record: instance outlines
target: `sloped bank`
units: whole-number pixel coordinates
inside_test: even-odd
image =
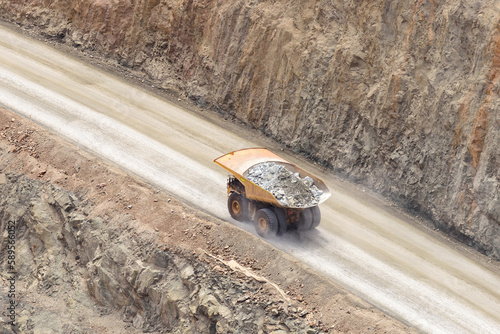
[[[5,253],[9,221],[16,222],[16,269],[19,274],[16,283],[17,318],[19,327],[13,332],[31,333],[49,332],[68,333],[138,333],[142,332],[173,333],[351,333],[355,332],[388,333],[415,332],[321,276],[316,274],[286,254],[271,247],[265,242],[227,223],[205,215],[181,203],[174,198],[135,179],[51,134],[31,122],[0,108],[0,233],[1,237],[0,278],[4,283],[9,278]],[[0,304],[8,305],[7,283],[0,285]],[[0,322],[4,332],[12,333],[2,312]]]
[[[76,283],[83,273],[89,294],[100,304],[110,308],[105,312],[119,311],[124,322],[131,323],[130,327],[147,332],[184,333],[253,333],[283,330],[294,333],[315,333],[319,331],[300,318],[306,314],[289,312],[286,300],[270,297],[263,279],[242,275],[238,270],[224,269],[225,264],[203,253],[189,254],[181,249],[173,250],[161,245],[154,233],[132,233],[139,230],[139,222],[132,222],[126,217],[119,217],[117,222],[87,216],[77,209],[83,204],[76,196],[48,183],[13,174],[0,174],[0,216],[2,231],[7,231],[7,222],[14,222],[16,230],[16,262],[18,267],[19,321],[18,331],[28,332],[32,329],[39,333],[52,330],[64,333],[72,323],[71,330],[88,331],[92,322],[87,319],[87,323],[77,320],[82,305],[77,305],[73,311],[70,306],[56,308],[50,319],[53,324],[47,325],[48,321],[41,322],[36,314],[44,309],[42,305],[36,306],[37,310],[31,310],[30,296],[31,290],[41,290],[55,299],[69,304],[73,294],[70,290],[78,287]],[[64,319],[64,313],[75,312],[72,319]],[[7,257],[1,256],[0,265],[6,267]],[[119,327],[106,329],[119,332]],[[217,265],[219,270],[210,269]],[[7,241],[4,236],[2,245]]]
[[[500,258],[500,175],[497,167],[500,160],[498,110],[500,12],[495,1],[457,0],[440,3],[433,1],[284,1],[262,2],[243,0],[229,2],[217,0],[189,1],[185,0],[117,1],[0,1],[0,15],[6,20],[42,31],[45,36],[116,61],[125,68],[136,70],[158,87],[184,94],[201,104],[234,116],[350,179],[366,184],[414,211],[430,218],[435,225],[492,257]]]

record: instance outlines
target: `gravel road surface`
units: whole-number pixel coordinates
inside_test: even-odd
[[[226,208],[226,172],[213,163],[213,159],[231,151],[249,147],[266,146],[280,155],[279,147],[250,131],[240,128],[235,124],[182,108],[151,92],[98,69],[42,43],[20,35],[5,28],[0,28],[0,105],[28,118],[94,154],[107,160],[215,216],[231,221]],[[500,329],[500,273],[498,265],[433,231],[385,202],[335,178],[312,165],[283,151],[283,157],[322,178],[333,193],[330,199],[321,205],[323,221],[318,230],[300,234],[292,234],[270,242],[388,313],[425,333],[498,333]],[[251,224],[240,224],[241,228],[254,232]]]

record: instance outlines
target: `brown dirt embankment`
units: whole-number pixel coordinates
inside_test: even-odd
[[[191,332],[222,333],[233,331],[259,333],[354,333],[397,333],[414,331],[315,273],[286,254],[226,222],[212,218],[182,203],[165,193],[130,176],[53,135],[35,124],[8,111],[0,109],[0,206],[2,254],[7,240],[8,220],[16,223],[16,270],[17,332],[114,333],[147,331],[177,333]],[[6,301],[8,284],[2,284],[2,303]],[[2,319],[4,330],[12,330],[4,313]],[[1,270],[1,280],[7,282],[7,270]],[[6,269],[7,263],[3,255],[0,261],[2,269]]]

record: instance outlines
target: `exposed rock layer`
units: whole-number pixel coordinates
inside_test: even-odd
[[[83,307],[95,308],[89,297],[85,298],[86,305],[75,298],[74,290],[79,290],[79,295],[91,295],[103,308],[104,314],[119,310],[122,320],[129,324],[127,332],[139,330],[146,332],[183,333],[253,333],[287,329],[297,333],[316,332],[303,319],[309,312],[288,317],[288,305],[263,294],[265,279],[257,280],[224,268],[224,264],[202,253],[194,256],[185,252],[161,248],[154,233],[132,233],[139,230],[139,224],[124,216],[116,223],[86,216],[76,208],[83,204],[73,195],[49,184],[12,174],[0,174],[4,181],[0,187],[0,231],[6,231],[9,220],[15,225],[17,286],[18,318],[16,327],[4,326],[26,333],[33,329],[37,332],[55,331],[69,333],[90,331],[92,326],[77,317]],[[53,313],[49,318],[49,327],[37,315],[51,307],[41,302],[34,310],[31,300],[36,293],[45,294],[55,299],[64,301],[66,308],[51,308]],[[5,270],[7,257],[1,256],[0,264]],[[262,306],[255,303],[262,293]],[[209,264],[218,265],[218,270],[211,270]],[[119,327],[105,328],[119,332]],[[81,286],[81,281],[86,282],[86,288]],[[274,311],[275,319],[268,317]],[[3,246],[7,238],[1,238]],[[71,331],[64,328],[71,325]],[[283,328],[279,323],[287,323]]]
[[[435,1],[283,1],[261,2],[249,0],[228,1],[214,0],[61,1],[37,0],[11,1],[0,0],[2,17],[26,26],[35,25],[52,37],[86,50],[95,50],[125,66],[140,70],[159,86],[185,94],[202,104],[233,115],[298,151],[307,155],[346,177],[369,185],[414,210],[431,218],[439,226],[493,257],[500,258],[500,147],[498,84],[500,76],[500,9],[497,1],[455,0],[439,3]]]

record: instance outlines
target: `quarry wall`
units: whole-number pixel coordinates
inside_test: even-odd
[[[157,0],[70,0],[66,1],[38,0],[10,1],[0,0],[0,14],[3,19],[29,28],[38,29],[46,36],[88,51],[93,51],[141,73],[157,86],[187,96],[201,105],[235,117],[260,130],[299,153],[303,153],[344,177],[367,185],[431,220],[435,225],[492,257],[500,258],[500,147],[500,123],[498,94],[500,67],[500,4],[496,1],[468,0],[430,1],[349,1]]]

